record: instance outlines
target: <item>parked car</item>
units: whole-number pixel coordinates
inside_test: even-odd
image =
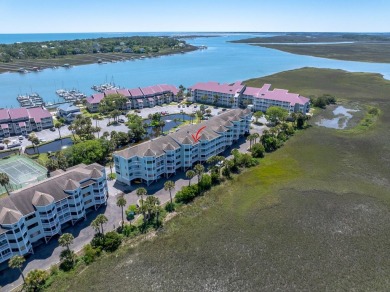
[[[23,140],[25,138],[23,136],[19,136],[18,138],[19,140]]]
[[[223,112],[227,110],[228,109],[224,108],[222,110]]]
[[[4,150],[5,148],[5,146],[4,145],[0,145],[0,150]]]
[[[123,119],[118,119],[118,122],[121,123],[125,123],[125,120]]]
[[[195,105],[194,104],[194,108],[197,108],[199,106]]]
[[[179,103],[178,108],[181,108],[181,105]]]
[[[56,128],[55,127],[51,127],[50,130],[50,131],[54,131],[52,132],[56,131]]]
[[[38,140],[42,143],[48,142],[47,141],[47,140],[43,138],[42,138]]]

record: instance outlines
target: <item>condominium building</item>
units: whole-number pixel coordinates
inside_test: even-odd
[[[62,233],[62,230],[68,226],[74,224],[81,219],[85,219],[89,210],[96,210],[101,204],[106,204],[108,196],[108,190],[106,180],[106,175],[104,167],[98,164],[87,165],[81,164],[64,171],[55,171],[50,177],[45,180],[22,189],[13,192],[7,197],[0,199],[0,264],[15,255],[24,255],[29,253],[33,253],[33,247],[39,244],[48,242],[53,236]]]
[[[53,120],[52,116],[48,110],[39,106],[34,108],[24,108],[4,109],[0,109],[0,137],[9,137],[15,135],[26,135],[33,131],[40,131],[44,129],[53,127]]]
[[[161,105],[164,103],[169,103],[174,100],[177,101],[177,94],[179,90],[175,86],[171,85],[162,84],[152,86],[135,88],[131,89],[126,89],[108,90],[103,93],[97,93],[86,99],[86,103],[87,109],[91,112],[97,112],[98,110],[99,104],[104,97],[110,94],[119,94],[129,99],[124,110],[135,109],[141,109],[145,107],[153,107],[157,105]]]
[[[251,104],[254,111],[261,111],[265,112],[270,106],[279,106],[291,112],[298,112],[307,113],[310,108],[310,100],[307,98],[294,93],[289,93],[288,90],[282,89],[276,89],[270,90],[271,86],[270,84],[264,84],[262,88],[248,87],[240,82],[236,82],[231,84],[222,84],[215,82],[208,82],[204,83],[198,83],[189,88],[193,100],[198,102],[218,105],[226,107],[230,107],[234,108],[239,107],[246,107]]]
[[[185,170],[191,168],[194,164],[204,162],[209,158],[215,155],[222,153],[242,136],[249,132],[251,116],[252,116],[250,109],[233,109],[212,118],[199,124],[185,126],[177,131],[168,135],[159,137],[114,153],[114,157],[117,180],[126,184],[131,185],[132,181],[137,180],[142,181],[149,185],[151,183],[163,177],[167,177],[176,173],[177,170],[181,169]],[[199,137],[196,136],[199,130]]]

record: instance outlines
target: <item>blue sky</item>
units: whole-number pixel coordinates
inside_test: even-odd
[[[164,31],[275,31],[311,31],[390,32],[390,0],[252,0],[151,0],[147,1],[137,0],[104,0],[0,0],[0,33],[38,33],[71,32],[131,32]]]

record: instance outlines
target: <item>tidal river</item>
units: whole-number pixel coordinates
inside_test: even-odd
[[[390,64],[370,63],[334,60],[307,56],[296,55],[271,49],[248,45],[228,42],[234,40],[257,36],[264,36],[273,34],[219,34],[215,37],[200,37],[187,40],[190,44],[207,46],[207,50],[200,50],[188,53],[141,60],[103,64],[97,64],[78,66],[67,69],[63,68],[55,69],[47,69],[41,72],[24,74],[14,73],[8,73],[0,74],[0,107],[17,107],[16,95],[35,92],[41,95],[47,103],[59,100],[54,91],[61,88],[70,89],[75,88],[87,94],[93,93],[91,86],[97,84],[112,82],[122,87],[134,87],[152,85],[161,83],[190,86],[197,82],[207,81],[230,82],[268,75],[284,71],[308,66],[312,67],[342,69],[354,72],[373,72],[383,74],[385,78],[390,79]],[[89,37],[84,35],[69,34],[69,38],[76,38]],[[24,35],[25,41],[30,41],[29,35]],[[1,43],[4,35],[0,36]],[[94,35],[90,37],[98,37]]]

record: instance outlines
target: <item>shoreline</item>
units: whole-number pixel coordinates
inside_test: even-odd
[[[183,54],[202,49],[192,45],[188,45],[188,46],[180,49],[169,51],[164,51],[157,53],[142,54],[128,53],[107,53],[85,54],[70,56],[62,58],[44,59],[33,59],[23,60],[7,63],[0,63],[0,74],[7,73],[17,73],[21,74],[34,73],[38,73],[43,70],[48,69],[55,69],[59,67],[71,69],[71,67],[76,66],[95,64],[102,64],[131,61],[141,60],[149,58],[157,58],[162,56],[166,56],[178,54]],[[25,73],[19,71],[20,67],[29,71]]]

